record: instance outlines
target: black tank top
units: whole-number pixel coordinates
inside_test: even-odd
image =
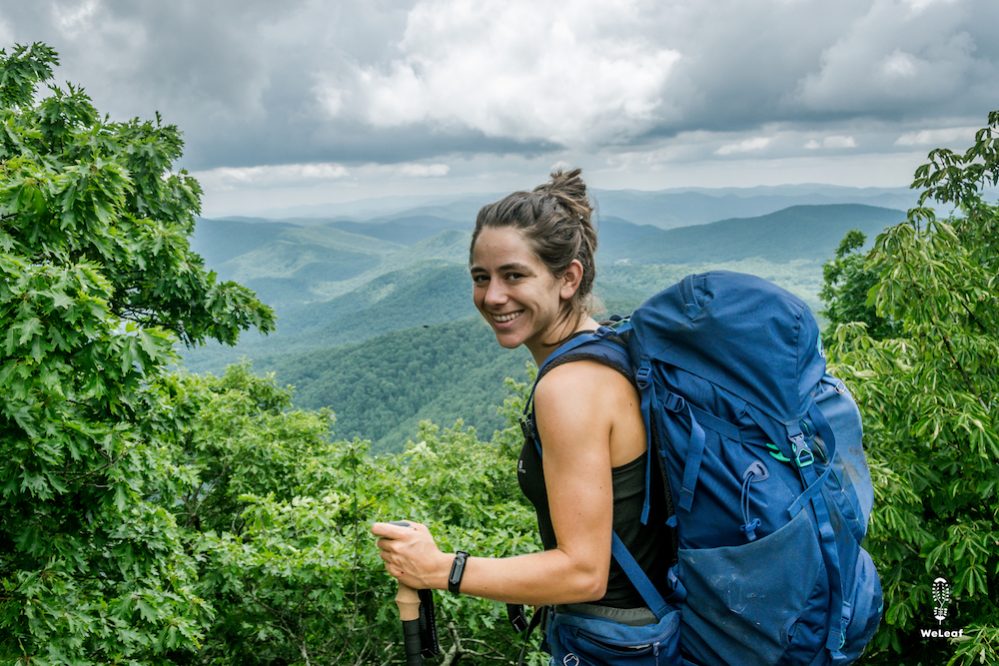
[[[671,531],[665,525],[665,505],[661,474],[655,468],[652,474],[651,507],[648,525],[642,525],[640,519],[645,497],[645,475],[647,457],[644,453],[633,461],[612,469],[613,515],[613,528],[636,560],[656,585],[665,590],[666,575],[672,559]],[[535,508],[541,540],[545,550],[555,549],[557,542],[551,520],[548,498],[543,474],[541,457],[532,438],[526,438],[518,463],[518,480],[522,491]],[[618,608],[640,608],[646,605],[620,566],[612,559],[606,593],[603,598],[587,602]]]

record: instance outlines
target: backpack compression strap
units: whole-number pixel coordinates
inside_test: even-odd
[[[836,452],[836,442],[833,430],[813,401],[806,413],[825,445],[828,465],[821,474],[816,471],[813,463],[816,456],[808,445],[800,421],[791,421],[783,425],[795,456],[794,463],[805,489],[787,510],[792,517],[810,503],[815,517],[815,526],[818,533],[820,550],[827,572],[830,590],[830,612],[831,620],[825,646],[834,664],[842,663],[845,658],[841,650],[845,642],[845,630],[851,618],[852,610],[844,598],[841,564],[836,541],[836,536],[826,498],[821,491],[832,474],[833,468],[832,461]],[[760,425],[766,420],[750,409],[750,416]]]
[[[612,555],[624,572],[629,580],[639,593],[643,600],[660,622],[670,610],[670,608],[665,600],[615,531],[612,531]]]

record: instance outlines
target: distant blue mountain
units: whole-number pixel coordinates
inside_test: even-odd
[[[648,224],[664,228],[672,228],[696,225],[723,219],[761,216],[787,208],[804,205],[817,205],[856,204],[905,210],[915,205],[916,197],[911,191],[903,189],[847,188],[802,185],[777,187],[674,190],[654,192],[624,191],[598,191],[595,197],[602,214],[627,220],[637,224]]]
[[[728,218],[760,216],[796,205],[857,204],[905,210],[915,205],[917,194],[905,187],[887,188],[865,188],[832,186],[818,183],[740,188],[675,188],[651,191],[590,189],[590,193],[600,216],[617,217],[638,224],[647,224],[667,228],[695,225]],[[451,197],[441,196],[393,197],[270,210],[265,213],[269,217],[305,225],[318,224],[336,219],[379,222],[402,216],[430,216],[458,222],[470,229],[480,206],[503,197],[507,192],[486,192]],[[525,189],[530,189],[530,183],[525,183]]]
[[[349,221],[328,222],[325,226],[342,230],[352,233],[379,239],[408,245],[427,239],[447,230],[466,230],[470,228],[470,224],[464,221],[458,221],[430,215],[406,215],[383,221],[367,221],[363,222]]]
[[[503,399],[502,377],[523,374],[524,353],[512,354],[500,349],[473,309],[467,266],[471,221],[411,210],[367,220],[333,219],[269,222],[256,219],[199,220],[193,246],[222,277],[237,279],[253,288],[279,312],[277,331],[270,336],[248,335],[234,348],[218,346],[182,351],[188,369],[215,372],[244,356],[259,369],[276,371],[279,381],[298,385],[297,404],[312,407],[330,404],[338,413],[337,436],[371,436],[377,449],[396,449],[413,430],[418,419],[431,418],[446,425],[458,417],[487,430],[501,424],[490,405]],[[756,273],[780,283],[816,306],[822,263],[830,258],[848,229],[861,229],[871,241],[883,228],[904,218],[902,210],[856,204],[794,206],[756,216],[745,216],[671,229],[635,222],[600,211],[597,290],[610,312],[626,313],[654,291],[690,272],[718,265]]]
[[[758,217],[728,219],[706,224],[664,230],[650,225],[639,225],[613,217],[601,219],[599,255],[602,262],[630,262],[638,264],[668,264],[736,261],[752,257],[778,262],[799,259],[822,262],[831,258],[843,236],[851,229],[860,229],[871,240],[887,226],[901,221],[906,215],[900,210],[853,204],[796,206]]]

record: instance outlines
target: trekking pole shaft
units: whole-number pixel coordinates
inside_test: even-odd
[[[419,623],[420,611],[420,601],[417,591],[400,583],[398,587],[396,602],[402,622],[407,666],[419,666],[423,665],[422,648]]]

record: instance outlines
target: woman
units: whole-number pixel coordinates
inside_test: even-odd
[[[557,664],[573,649],[587,664],[586,656],[566,631],[556,629],[572,616],[594,617],[616,625],[647,627],[637,639],[642,646],[658,640],[649,633],[657,624],[660,633],[672,631],[652,614],[611,556],[611,534],[614,529],[652,580],[664,581],[671,545],[660,514],[643,526],[638,519],[645,496],[646,435],[636,389],[626,371],[583,356],[548,369],[539,379],[534,395],[535,426],[541,445],[526,441],[518,464],[520,486],[536,508],[544,551],[503,559],[440,552],[424,525],[404,527],[379,522],[372,527],[388,572],[410,588],[450,589],[459,592],[505,602],[555,607],[555,614],[547,635]],[[597,239],[585,186],[578,170],[554,172],[550,181],[531,192],[516,192],[480,210],[469,250],[474,303],[504,348],[527,347],[540,367],[558,346],[578,334],[599,328],[591,313]],[[625,655],[643,652],[624,647]],[[641,663],[666,663],[645,658]]]

